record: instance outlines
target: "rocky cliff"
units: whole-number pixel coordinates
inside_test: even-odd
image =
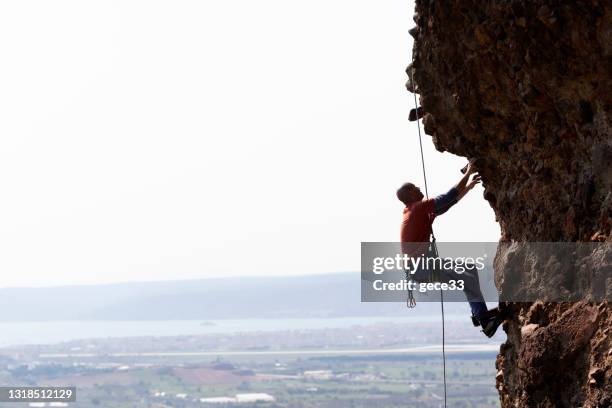
[[[425,115],[423,119],[426,133],[432,136],[437,149],[476,159],[485,189],[484,197],[494,209],[502,230],[502,241],[513,243],[533,241],[602,241],[609,245],[612,211],[612,1],[493,0],[417,0],[414,28],[409,32],[415,39],[412,64],[408,69],[408,90],[418,92]],[[506,304],[511,316],[504,326],[508,338],[497,359],[497,385],[503,407],[612,407],[612,346],[610,333],[612,314],[607,301],[587,296],[580,302],[535,302]],[[604,248],[589,255],[605,282],[604,292],[610,300],[610,251]],[[546,268],[532,267],[524,272],[524,287],[537,282],[571,286],[574,282],[558,282]],[[507,246],[500,246],[496,258],[496,282],[503,295],[507,272]],[[572,280],[585,280],[585,268],[571,272]]]

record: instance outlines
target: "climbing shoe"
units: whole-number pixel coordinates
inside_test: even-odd
[[[472,322],[475,327],[482,326],[482,332],[489,338],[493,336],[496,332],[498,328],[503,322],[507,316],[497,307],[490,310],[483,316],[479,318],[472,316],[471,317]]]
[[[496,332],[498,328],[503,322],[505,319],[503,315],[498,313],[497,315],[484,319],[480,323],[482,328],[482,332],[489,338],[493,337]]]
[[[494,309],[488,310],[485,316],[481,317],[481,319],[479,320],[476,316],[472,315],[471,318],[474,327],[477,327],[481,325],[480,321],[481,320],[486,320],[496,316],[500,314],[501,313],[498,307],[495,307]]]

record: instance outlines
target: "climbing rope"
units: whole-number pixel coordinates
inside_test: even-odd
[[[415,123],[416,121],[417,126],[419,141],[421,159],[423,176],[426,196],[427,200],[429,198],[428,191],[428,187],[425,166],[424,155],[423,150],[422,139],[418,115],[418,104],[416,94],[416,92],[413,92],[414,101],[416,117]],[[414,88],[413,70],[411,68],[411,80]],[[432,236],[435,242],[435,237],[432,229]]]
[[[412,64],[410,71],[412,86],[413,86],[414,106],[416,117],[416,121],[418,133],[422,168],[423,177],[424,181],[425,193],[426,198],[429,199],[424,154],[418,114],[418,104],[416,94],[416,89],[414,89],[415,84],[413,74]],[[444,308],[443,291],[440,289],[441,318],[442,320],[442,346],[443,368],[444,401],[444,407],[447,408],[447,392],[446,369],[445,340],[445,319]],[[432,242],[431,244],[436,257],[438,256],[435,236],[432,228]]]

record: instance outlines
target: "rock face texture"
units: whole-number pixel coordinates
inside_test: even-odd
[[[502,241],[519,244],[530,241],[604,241],[609,249],[612,208],[612,1],[493,0],[417,0],[415,17],[413,62],[408,69],[408,90],[418,92],[425,115],[423,119],[426,133],[432,136],[437,149],[476,159],[485,189],[485,198],[494,210],[502,230]],[[612,312],[606,300],[594,301],[588,297],[579,302],[551,302],[513,303],[505,305],[512,315],[503,327],[508,337],[498,356],[497,385],[503,407],[612,407]],[[604,248],[589,254],[601,274],[607,274],[603,291],[609,295],[612,278],[610,267],[611,252]],[[533,267],[525,272],[526,286],[536,280],[554,285],[572,285],[572,282],[556,282],[546,268]],[[504,290],[506,246],[500,246],[496,259],[496,282],[503,295]],[[589,272],[576,270],[575,277]]]

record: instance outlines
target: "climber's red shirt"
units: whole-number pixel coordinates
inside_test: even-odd
[[[401,226],[401,242],[429,242],[432,231],[432,226],[435,215],[435,199],[428,199],[416,202],[407,207],[403,211],[403,218]]]
[[[432,231],[432,225],[435,217],[444,213],[450,209],[459,200],[457,188],[453,187],[447,193],[439,195],[433,199],[428,199],[416,202],[405,208],[403,212],[403,218],[401,226],[401,242],[429,242]]]
[[[412,256],[419,256],[426,253],[432,232],[432,225],[436,216],[443,214],[456,204],[459,198],[457,189],[453,187],[447,193],[440,195],[433,199],[428,199],[416,202],[406,207],[403,212],[403,217],[401,226],[400,237],[402,244],[402,253]],[[422,245],[410,243],[427,243]]]

